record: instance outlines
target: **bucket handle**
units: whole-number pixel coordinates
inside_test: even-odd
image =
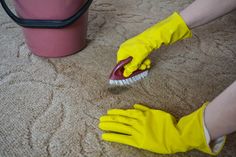
[[[84,14],[87,10],[91,4],[93,0],[87,0],[87,2],[82,6],[78,12],[77,12],[72,16],[64,20],[44,20],[26,19],[22,19],[18,17],[10,10],[5,2],[5,0],[0,0],[0,2],[3,8],[6,12],[11,18],[14,21],[19,25],[23,27],[34,28],[62,28],[68,26],[74,22]]]

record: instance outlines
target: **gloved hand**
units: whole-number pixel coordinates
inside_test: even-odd
[[[158,23],[149,28],[142,33],[128,40],[121,44],[119,49],[117,53],[117,63],[131,56],[133,57],[133,59],[130,63],[125,66],[124,76],[127,77],[133,73],[131,72],[133,72],[139,68],[143,70],[147,69],[145,68],[150,68],[150,63],[151,65],[150,59],[146,59],[150,53],[154,50],[159,48],[162,44],[168,45],[173,43],[179,40],[187,38],[192,36],[191,32],[180,15],[176,12],[172,14],[172,15]]]
[[[170,154],[178,152],[185,152],[192,149],[196,149],[206,153],[214,155],[218,154],[223,146],[223,143],[214,153],[207,144],[204,132],[204,125],[203,118],[204,110],[206,106],[205,104],[198,110],[180,119],[178,123],[176,121],[174,117],[170,114],[160,110],[151,109],[142,105],[135,104],[133,109],[124,110],[120,109],[114,109],[108,110],[107,115],[101,117],[99,127],[100,129],[108,132],[102,134],[102,139],[106,141],[116,142],[128,145],[147,150],[158,153],[165,154]]]

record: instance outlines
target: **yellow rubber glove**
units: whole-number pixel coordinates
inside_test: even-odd
[[[117,62],[119,62],[131,56],[133,57],[133,59],[130,63],[125,66],[124,76],[127,77],[133,73],[131,72],[133,72],[142,66],[142,70],[146,68],[150,68],[151,63],[149,59],[146,59],[150,53],[154,50],[159,48],[160,46],[164,44],[166,45],[171,44],[179,40],[187,38],[192,36],[191,32],[180,15],[176,12],[172,14],[172,15],[158,23],[149,28],[142,33],[128,40],[121,44],[119,49],[117,53]]]
[[[223,143],[217,151],[213,152],[207,144],[204,132],[204,125],[203,118],[204,110],[207,104],[205,104],[199,109],[191,114],[184,117],[180,119],[178,123],[176,121],[174,117],[170,114],[160,110],[151,109],[142,105],[135,104],[133,109],[124,110],[120,109],[114,109],[108,110],[107,115],[101,117],[99,127],[100,129],[108,132],[102,134],[102,139],[108,141],[121,143],[158,153],[165,154],[170,154],[178,152],[185,152],[189,150],[196,149],[209,154],[214,155],[218,154],[222,148]]]

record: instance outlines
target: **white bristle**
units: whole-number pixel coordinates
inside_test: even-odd
[[[126,80],[127,84],[130,84],[129,80],[127,78]]]
[[[133,80],[136,81],[137,81],[136,76],[132,77]]]
[[[132,83],[135,82],[132,76],[130,79]]]
[[[135,82],[140,80],[148,75],[148,71],[145,71],[137,75],[130,78],[125,79],[121,80],[111,80],[110,79],[109,84],[114,85],[123,86],[124,85],[128,85]]]
[[[145,77],[148,75],[148,72],[146,71],[143,73]]]
[[[131,78],[129,78],[129,84],[132,84],[133,82]]]
[[[128,78],[129,83],[133,83],[132,82],[131,78]]]
[[[137,79],[140,80],[141,79],[141,75],[137,75]]]
[[[115,81],[111,80],[110,79],[109,84],[113,85],[115,83],[113,82]]]
[[[129,83],[125,80],[123,80],[123,81],[125,85]]]

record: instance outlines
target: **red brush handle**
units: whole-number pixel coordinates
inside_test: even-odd
[[[113,70],[114,71],[118,71],[116,70],[120,69],[124,68],[125,65],[132,61],[132,57],[128,57],[127,59],[122,60],[117,64]]]
[[[128,58],[119,62],[114,68],[110,76],[110,79],[113,80],[119,80],[126,79],[123,75],[124,70],[124,66],[130,62],[131,62],[133,58],[132,57],[128,57]],[[137,70],[131,74],[128,78],[129,78],[138,74],[142,73],[144,71],[142,70]]]

